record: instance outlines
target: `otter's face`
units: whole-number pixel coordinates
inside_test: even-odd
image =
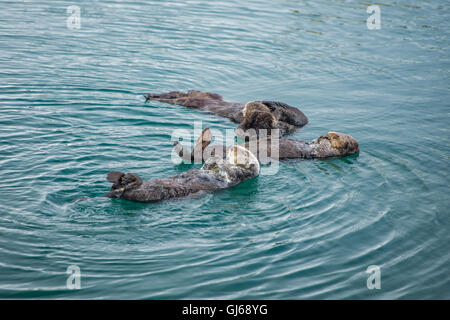
[[[260,167],[258,160],[250,151],[243,147],[234,145],[228,152],[226,160],[219,158],[208,158],[201,169],[209,172],[228,186],[234,185],[242,181],[255,177],[259,175]]]
[[[220,171],[220,169],[224,164],[224,160],[220,158],[215,157],[211,157],[207,159],[202,167],[203,170],[206,170],[211,172],[212,173],[216,173]]]
[[[242,112],[243,112],[244,119],[248,113],[252,111],[260,111],[269,112],[270,114],[270,109],[265,105],[260,102],[255,101],[251,101],[246,103],[244,108]]]
[[[226,162],[234,166],[238,166],[247,169],[252,169],[259,173],[260,165],[259,167],[259,162],[255,156],[247,149],[241,146],[235,145],[228,152]]]
[[[267,135],[271,135],[271,130],[276,129],[277,127],[277,122],[274,116],[266,106],[258,102],[246,103],[246,107],[243,111],[244,118],[242,122],[238,127],[236,131],[236,135],[244,141],[247,136],[251,139],[255,138],[260,136],[260,130],[266,130]]]
[[[335,150],[341,155],[349,155],[354,154],[359,152],[359,144],[354,138],[349,135],[337,132],[329,132],[326,136],[321,137],[318,142],[322,144],[329,144],[329,148],[330,147]]]

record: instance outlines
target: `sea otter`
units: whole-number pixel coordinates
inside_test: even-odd
[[[285,138],[279,138],[277,150],[271,150],[272,132],[276,132],[278,137],[291,133],[297,128],[305,125],[308,121],[305,115],[298,109],[281,102],[269,101],[250,101],[243,106],[237,103],[223,101],[222,97],[216,93],[202,92],[193,90],[186,93],[178,91],[161,94],[149,94],[145,96],[147,100],[155,100],[209,111],[228,118],[240,124],[236,130],[236,135],[247,143],[241,145],[249,150],[252,141],[257,141],[257,150],[252,150],[261,161],[261,155],[276,158],[278,154],[278,160],[299,158],[308,159],[321,159],[333,157],[342,157],[358,153],[359,149],[358,142],[349,135],[337,132],[330,132],[312,141],[308,142]],[[177,154],[185,160],[204,160],[215,155],[225,155],[227,148],[219,145],[210,146],[211,138],[210,130],[206,127],[192,151],[187,150],[178,142],[174,143]]]
[[[297,128],[301,127],[307,124],[308,120],[302,111],[285,103],[273,101],[251,101],[243,105],[239,103],[224,101],[220,95],[215,93],[205,92],[191,90],[187,92],[173,91],[168,93],[158,94],[149,94],[145,95],[146,101],[150,100],[154,100],[208,111],[227,118],[236,123],[240,123],[240,128],[244,129],[249,128],[267,129],[270,136],[270,130],[279,128],[281,136],[291,133]],[[257,117],[248,117],[249,114],[257,114]]]
[[[220,190],[234,186],[245,180],[253,178],[259,175],[260,167],[258,160],[250,151],[240,146],[233,146],[229,150],[225,159],[212,157],[208,158],[201,169],[192,169],[169,178],[161,178],[143,182],[141,178],[134,174],[114,171],[108,173],[107,180],[113,183],[111,191],[103,196],[113,198],[119,198],[132,201],[143,202],[153,202],[192,195]]]
[[[277,143],[272,144],[272,137],[270,136],[249,141],[239,145],[252,151],[260,161],[264,158],[272,158],[276,160],[297,159],[320,159],[342,157],[359,153],[359,144],[354,138],[347,134],[336,132],[328,132],[327,134],[309,142],[302,141],[283,137],[278,139]],[[187,150],[179,141],[174,141],[174,151],[182,158],[190,161],[197,160],[207,160],[211,157],[223,156],[227,154],[229,148],[222,145],[211,145],[212,138],[210,128],[205,128],[196,143],[192,151]]]

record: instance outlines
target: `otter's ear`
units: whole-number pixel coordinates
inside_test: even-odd
[[[124,173],[115,171],[114,171],[107,173],[107,181],[114,183],[117,183],[124,175]]]

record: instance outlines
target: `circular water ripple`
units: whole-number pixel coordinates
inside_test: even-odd
[[[66,1],[10,2],[2,18],[0,65],[3,82],[0,89],[0,298],[200,298],[361,299],[448,298],[449,229],[448,167],[449,163],[448,102],[448,7],[435,1],[415,3],[390,2],[382,5],[382,30],[370,31],[366,29],[366,4],[361,2],[323,1],[285,1],[275,4],[251,1],[244,6],[237,2],[116,2],[94,1],[81,5],[82,23],[81,30],[66,29]],[[193,130],[195,121],[222,132],[235,127],[230,121],[182,107],[155,102],[144,104],[143,93],[187,89],[209,90],[222,94],[226,100],[244,102],[256,99],[280,100],[301,107],[311,122],[293,135],[296,139],[311,140],[332,130],[350,134],[360,141],[361,155],[340,159],[282,162],[276,175],[262,175],[228,190],[196,198],[152,204],[134,203],[116,199],[96,198],[110,188],[104,177],[111,170],[133,172],[146,179],[169,176],[201,166],[171,163],[171,135],[175,129]],[[372,264],[382,267],[382,290],[368,290],[366,268]],[[72,264],[81,267],[81,290],[68,290],[66,268]]]

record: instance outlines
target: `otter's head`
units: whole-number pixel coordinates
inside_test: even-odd
[[[262,103],[258,101],[251,101],[246,103],[243,110],[242,111],[244,118],[245,118],[248,112],[255,111],[261,111],[268,112],[270,113],[271,111],[267,106]]]
[[[317,139],[317,142],[321,144],[325,144],[334,151],[336,151],[338,155],[343,156],[348,155],[355,154],[359,152],[359,146],[358,142],[354,138],[349,135],[337,132],[328,132],[328,134]]]
[[[107,174],[107,180],[113,183],[110,194],[111,196],[120,197],[125,191],[134,189],[140,186],[143,182],[141,178],[134,174],[130,173],[125,174],[121,172],[114,171]]]
[[[260,165],[258,160],[254,154],[247,149],[239,145],[235,145],[231,148],[230,148],[227,154],[226,161],[228,164],[250,170],[256,173],[256,175],[259,174],[260,169]]]
[[[245,180],[253,178],[259,175],[260,167],[258,160],[249,150],[241,146],[233,146],[228,151],[226,159],[215,157],[208,158],[202,167],[201,170],[207,171],[218,179],[227,187],[235,185]]]
[[[236,130],[236,135],[245,141],[247,137],[251,139],[259,137],[261,135],[263,135],[263,129],[267,135],[271,135],[272,130],[278,128],[276,119],[269,108],[265,105],[260,102],[252,101],[253,102],[248,102],[242,112],[243,114],[243,120]]]

